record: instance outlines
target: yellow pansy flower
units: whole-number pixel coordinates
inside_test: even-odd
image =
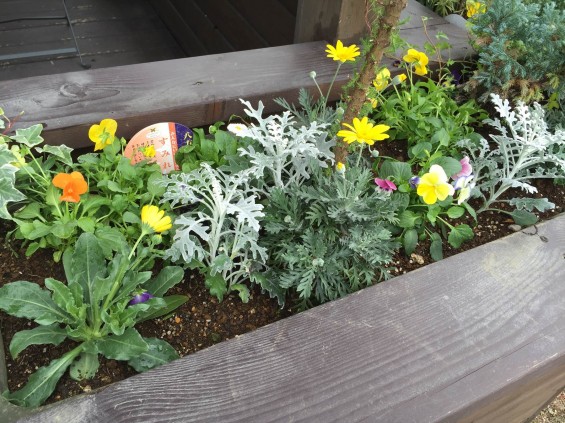
[[[95,124],[90,127],[89,132],[89,139],[95,143],[95,151],[103,149],[106,146],[112,144],[114,140],[117,127],[117,122],[112,119],[104,119],[99,124]]]
[[[405,62],[410,63],[414,65],[414,72],[418,75],[422,76],[426,75],[428,71],[426,66],[428,65],[429,59],[425,53],[418,51],[414,49],[409,49],[403,59]]]
[[[417,194],[422,197],[424,202],[427,204],[435,204],[438,200],[441,201],[445,200],[448,196],[454,194],[454,187],[448,183],[448,178],[443,168],[438,165],[432,165],[429,172],[420,177],[417,187]]]
[[[390,71],[386,68],[382,68],[377,74],[373,82],[373,86],[379,91],[383,90],[388,86],[388,82],[390,78]]]

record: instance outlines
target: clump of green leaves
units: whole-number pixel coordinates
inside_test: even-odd
[[[563,53],[565,45],[565,12],[562,1],[558,6],[553,2],[514,0],[493,1],[488,4],[485,12],[477,14],[471,18],[471,32],[475,47],[479,55],[478,68],[469,87],[478,88],[484,93],[481,98],[486,101],[489,93],[497,93],[506,98],[519,99],[527,103],[542,100],[545,94],[555,92],[563,92],[565,88],[565,57]]]
[[[265,234],[259,241],[269,252],[268,272],[264,276],[271,286],[262,285],[281,301],[287,291],[296,291],[299,295],[298,307],[302,309],[321,303],[339,298],[372,284],[388,276],[385,266],[390,260],[397,245],[393,240],[386,224],[397,223],[395,212],[400,204],[384,192],[377,189],[373,183],[369,169],[353,167],[342,173],[325,174],[319,167],[313,171],[311,180],[305,185],[295,183],[283,189],[279,188],[273,190],[266,208],[264,222]]]
[[[183,172],[189,172],[199,168],[201,163],[206,163],[213,167],[219,167],[227,164],[229,156],[235,155],[239,146],[238,139],[232,133],[218,129],[224,122],[219,122],[209,127],[209,136],[206,135],[203,129],[198,128],[193,131],[194,135],[191,143],[180,148],[175,155],[175,160]]]
[[[431,9],[435,12],[441,16],[445,16],[456,13],[460,13],[464,10],[465,6],[465,0],[418,0],[418,2]]]
[[[509,213],[518,224],[525,225],[536,223],[537,218],[532,212],[536,209],[543,212],[555,206],[546,199],[524,198],[501,199],[502,195],[511,188],[518,188],[529,194],[534,194],[538,190],[529,183],[532,179],[542,178],[554,180],[565,177],[565,131],[558,128],[553,133],[548,130],[544,117],[544,110],[536,102],[531,108],[520,101],[513,111],[508,100],[502,100],[497,94],[492,94],[492,101],[503,122],[498,118],[486,121],[500,133],[490,135],[491,143],[483,139],[478,144],[467,140],[460,141],[459,145],[467,150],[472,161],[475,172],[475,188],[472,194],[481,198],[482,206],[476,211],[480,213],[489,210],[494,210],[505,213]],[[507,203],[515,208],[513,212],[492,208],[495,203]]]
[[[82,233],[74,248],[66,251],[63,260],[67,283],[50,278],[45,280],[45,289],[34,283],[23,281],[12,282],[0,288],[0,309],[11,315],[31,319],[40,326],[16,333],[10,343],[10,352],[15,359],[26,347],[35,344],[59,345],[67,338],[79,343],[74,348],[31,375],[26,385],[20,390],[3,395],[11,401],[22,406],[35,407],[41,404],[51,395],[58,381],[70,366],[70,377],[77,380],[89,379],[95,376],[99,366],[99,354],[111,359],[126,361],[138,371],[144,371],[170,361],[178,357],[177,353],[166,341],[155,338],[144,338],[133,327],[141,321],[165,315],[188,300],[187,296],[165,296],[167,291],[183,279],[183,268],[171,266],[163,268],[156,277],[152,278],[151,272],[137,270],[136,266],[145,258],[141,255],[132,260],[134,254],[126,244],[110,261],[106,259],[99,240],[92,233]],[[143,291],[149,291],[153,297],[136,304],[130,304],[133,296]]]

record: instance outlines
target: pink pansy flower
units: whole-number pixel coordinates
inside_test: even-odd
[[[378,187],[385,191],[390,192],[394,191],[398,188],[397,187],[392,181],[386,179],[376,178],[375,177],[375,182]]]
[[[469,157],[465,155],[460,161],[462,168],[460,172],[456,174],[452,175],[452,179],[455,180],[459,179],[461,177],[467,177],[471,175],[472,173],[472,167],[470,163],[469,162]]]

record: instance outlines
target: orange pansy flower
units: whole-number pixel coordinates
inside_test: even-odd
[[[72,202],[77,203],[80,199],[80,195],[86,193],[88,189],[88,185],[83,176],[80,172],[75,171],[69,174],[59,173],[54,177],[52,182],[55,187],[63,189],[63,193],[58,200],[62,201]]]

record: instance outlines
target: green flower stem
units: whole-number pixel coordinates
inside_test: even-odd
[[[359,155],[358,156],[356,164],[356,167],[359,167],[361,158],[362,157],[362,153],[364,148],[364,143],[360,143]]]
[[[141,240],[144,236],[149,234],[144,226],[143,228],[142,226],[142,231],[140,236],[139,237],[136,241],[128,257],[128,260],[131,260],[132,257],[135,252],[137,247]]]
[[[324,111],[328,100],[335,81],[339,72],[340,69],[343,63],[341,62],[339,62],[335,73],[331,81],[330,85],[328,89],[327,94],[324,99],[325,99],[324,106]]]
[[[438,215],[437,217],[436,215],[436,219],[440,220],[442,222],[448,226],[449,228],[453,230],[454,228],[454,226],[449,223]]]

